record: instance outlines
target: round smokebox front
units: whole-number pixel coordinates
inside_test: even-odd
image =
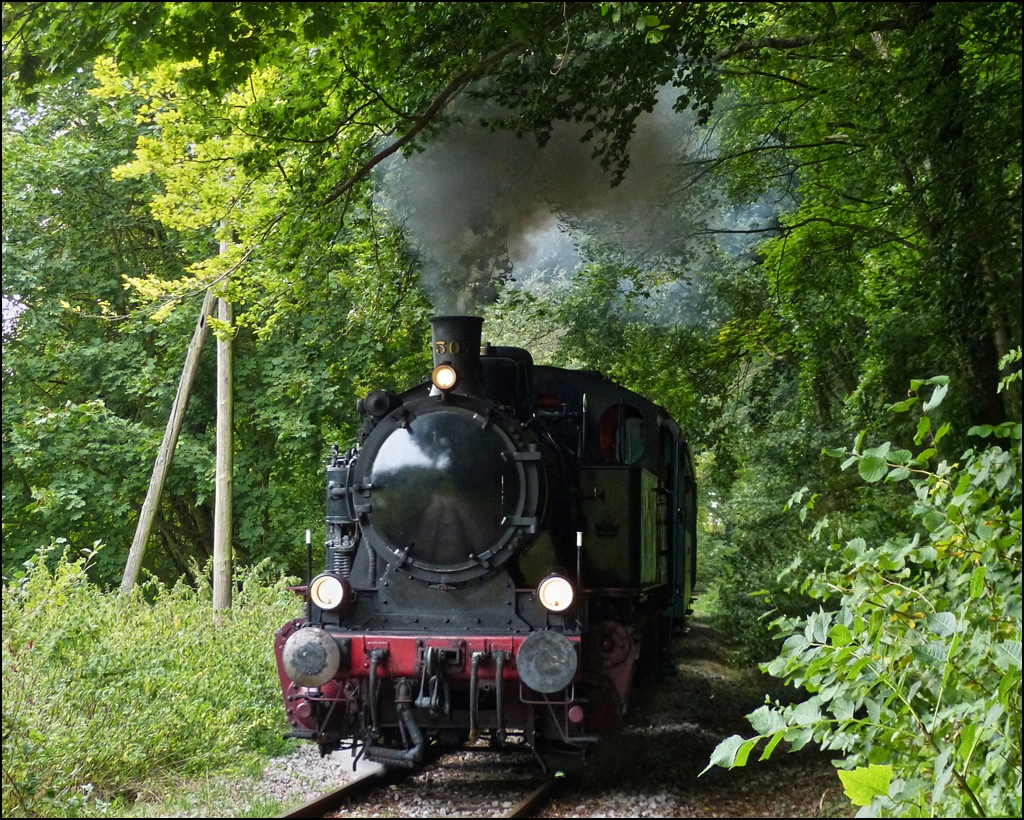
[[[386,561],[412,576],[431,583],[458,583],[484,575],[511,555],[527,502],[529,482],[522,462],[515,459],[517,448],[508,435],[484,415],[466,407],[452,406],[451,399],[440,407],[434,399],[413,415],[406,406],[393,414],[374,430],[360,455],[356,507],[360,511],[365,536]]]

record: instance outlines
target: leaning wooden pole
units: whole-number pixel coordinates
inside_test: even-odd
[[[225,297],[218,299],[218,319],[226,328],[217,336],[217,403],[213,578],[213,608],[215,612],[231,608],[232,553],[233,513],[232,507],[233,479],[233,338],[233,307]],[[222,240],[220,249],[222,254],[227,252],[227,242]]]
[[[181,377],[143,506],[140,512],[137,529],[131,547],[120,590],[122,597],[130,594],[137,581],[167,474],[183,422],[188,401],[208,332],[207,319],[213,311],[215,298],[212,288],[207,291],[187,353]]]

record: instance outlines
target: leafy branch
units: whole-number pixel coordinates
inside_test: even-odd
[[[813,739],[825,748],[844,753],[840,774],[847,795],[866,812],[896,815],[998,816],[1019,814],[1021,805],[1021,424],[972,427],[971,434],[994,440],[985,449],[966,451],[957,463],[930,466],[949,424],[933,432],[929,415],[946,397],[947,377],[912,381],[908,399],[888,406],[893,413],[921,409],[914,445],[926,447],[916,455],[886,444],[864,448],[862,432],[849,450],[825,450],[826,456],[845,458],[843,470],[855,465],[865,483],[908,480],[914,491],[910,510],[922,530],[912,535],[895,535],[873,548],[859,536],[830,546],[840,560],[822,570],[810,571],[800,589],[823,602],[838,598],[838,602],[803,619],[776,618],[775,626],[786,639],[778,658],[761,668],[814,694],[795,706],[768,703],[749,716],[755,737],[731,736],[716,747],[708,766],[743,766],[757,743],[768,741],[760,759],[766,759],[783,740],[795,750]],[[829,525],[822,518],[811,536],[818,539]],[[804,501],[806,487],[792,496],[790,507]],[[980,761],[975,753],[983,742],[990,752]],[[813,494],[800,511],[803,517],[816,501]]]
[[[842,27],[826,31],[786,38],[765,37],[739,43],[721,50],[711,60],[716,63],[723,62],[743,53],[765,49],[785,51],[801,48],[819,43],[825,43],[875,32],[901,30],[907,28],[904,22],[897,20],[882,20],[870,22],[858,27]]]

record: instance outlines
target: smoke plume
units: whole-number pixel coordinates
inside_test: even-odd
[[[377,199],[408,232],[420,257],[423,287],[438,313],[472,313],[494,299],[500,282],[512,279],[531,289],[576,270],[581,263],[579,243],[594,240],[623,264],[646,270],[668,265],[676,269],[694,262],[694,242],[723,211],[709,186],[700,182],[709,152],[707,132],[696,129],[691,116],[671,111],[672,93],[665,93],[653,112],[640,116],[629,149],[631,163],[621,184],[612,188],[612,175],[592,158],[593,144],[579,142],[585,126],[558,122],[548,143],[540,149],[531,135],[520,139],[508,131],[491,131],[480,124],[481,115],[494,113],[471,110],[472,103],[460,103],[460,123],[452,126],[418,153],[393,159],[384,170]]]

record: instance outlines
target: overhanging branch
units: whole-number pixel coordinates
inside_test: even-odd
[[[818,42],[827,42],[851,35],[856,36],[878,31],[902,30],[907,26],[900,20],[883,20],[864,24],[856,28],[843,27],[817,34],[811,34],[787,38],[774,38],[768,37],[736,44],[717,53],[711,59],[712,63],[722,62],[744,52],[763,49],[786,50],[812,45]]]
[[[704,235],[731,234],[764,234],[787,235],[800,228],[813,224],[822,224],[864,235],[876,235],[881,240],[881,244],[895,243],[912,250],[921,251],[921,247],[896,234],[882,230],[875,226],[840,221],[826,217],[816,216],[807,218],[787,224],[779,224],[762,228],[740,229],[731,229],[710,227],[697,232]]]
[[[410,128],[400,137],[385,148],[375,154],[352,175],[337,185],[325,199],[320,203],[320,207],[332,204],[349,191],[369,174],[371,170],[381,162],[407,145],[435,118],[442,108],[471,82],[492,66],[510,54],[526,45],[522,40],[516,40],[499,50],[487,56],[476,66],[458,75],[435,97],[424,113],[415,118]],[[565,6],[556,21],[560,25],[567,25],[572,18],[590,4],[584,3],[573,3]]]
[[[321,207],[333,203],[368,175],[373,168],[385,159],[398,151],[414,139],[434,118],[443,107],[449,101],[485,70],[511,53],[521,46],[522,42],[517,40],[481,61],[479,65],[462,73],[455,78],[437,95],[423,114],[417,117],[408,131],[388,146],[375,154],[351,176],[334,188],[325,200],[321,203]]]

